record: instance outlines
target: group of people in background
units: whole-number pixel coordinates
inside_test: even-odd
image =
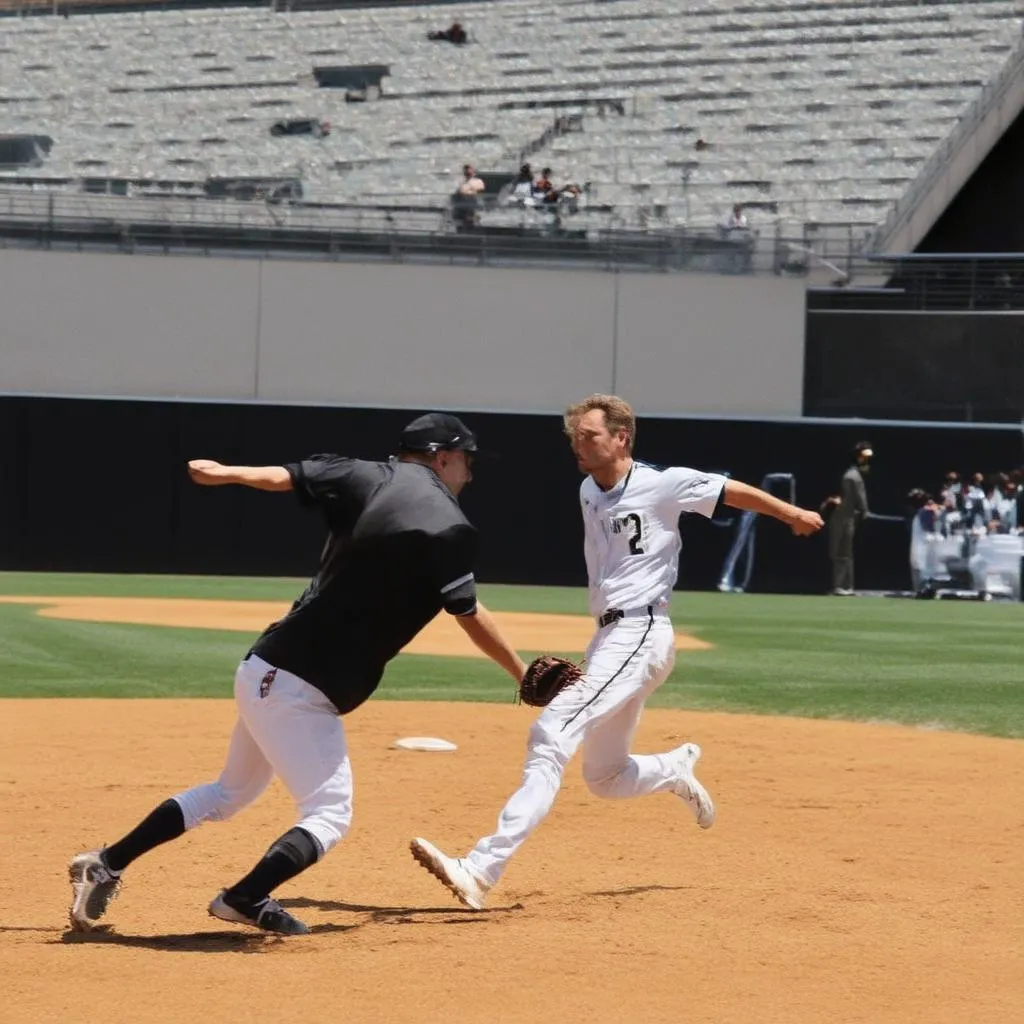
[[[911,490],[906,498],[912,511],[910,554],[912,587],[916,593],[926,590],[941,573],[940,549],[948,548],[950,543],[966,565],[976,590],[986,590],[986,576],[993,551],[1001,561],[1014,562],[1014,551],[1003,551],[996,542],[983,539],[1000,536],[1005,539],[998,544],[1020,545],[1024,529],[1024,468],[1016,470],[985,475],[977,471],[965,479],[956,471],[947,472],[937,498],[919,487]]]
[[[912,584],[915,593],[945,571],[939,564],[946,557],[963,562],[974,578],[984,580],[983,549],[1001,550],[1002,541],[980,541],[1001,535],[1011,547],[1024,537],[1024,468],[987,475],[979,472],[963,477],[956,471],[948,472],[935,494],[918,487],[907,493],[911,527],[910,560]],[[854,595],[854,540],[858,527],[866,518],[899,520],[899,516],[878,516],[869,512],[867,481],[874,453],[870,442],[859,442],[853,447],[851,463],[843,475],[839,492],[826,498],[819,509],[828,524],[829,555],[832,567],[832,594],[844,597]]]
[[[914,512],[914,521],[922,531],[947,535],[970,532],[976,535],[1024,533],[1024,489],[1021,485],[1024,471],[1020,469],[986,476],[979,471],[964,479],[955,471],[948,472],[936,498],[921,488],[912,489],[907,496],[908,503]]]
[[[551,180],[552,168],[544,167],[535,179],[530,163],[523,163],[511,188],[510,199],[524,205],[549,204],[557,204],[562,197],[578,198],[582,191],[578,185],[570,183],[558,189]]]
[[[502,186],[500,193],[491,195],[495,203],[552,212],[558,224],[560,213],[578,213],[578,203],[585,189],[571,182],[556,188],[551,177],[553,169],[546,167],[535,177],[530,164],[524,163],[513,180]],[[461,181],[457,184],[453,201],[453,213],[456,224],[462,227],[471,227],[479,224],[479,213],[483,206],[482,201],[489,187],[473,165],[467,163],[463,168]]]

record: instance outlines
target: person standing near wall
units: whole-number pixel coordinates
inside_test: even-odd
[[[834,507],[828,522],[829,556],[832,564],[832,593],[839,596],[852,596],[854,592],[854,570],[853,553],[854,539],[857,527],[869,512],[864,476],[869,470],[873,451],[869,442],[860,441],[853,448],[854,462],[843,475],[840,495],[827,500]]]
[[[922,489],[914,488],[907,494],[907,502],[912,511],[910,549],[909,555],[912,591],[916,594],[928,591],[939,571],[938,546],[941,536],[939,519],[944,507]]]

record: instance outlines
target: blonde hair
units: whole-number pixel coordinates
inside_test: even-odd
[[[568,407],[563,415],[564,433],[571,438],[575,423],[585,414],[594,410],[600,410],[604,413],[605,423],[610,433],[616,434],[620,431],[625,431],[627,438],[627,449],[632,452],[636,436],[636,419],[632,408],[628,402],[618,396],[603,394],[593,394],[583,400]]]

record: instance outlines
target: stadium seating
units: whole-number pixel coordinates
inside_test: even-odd
[[[756,204],[785,220],[876,224],[1021,39],[1017,0],[683,0],[573,0],[553,6],[527,0],[474,3],[458,11],[472,44],[440,47],[426,42],[426,32],[451,22],[451,5],[280,13],[266,7],[15,18],[0,21],[0,133],[50,135],[55,143],[39,175],[187,181],[229,176],[302,177],[306,197],[322,201],[441,203],[452,190],[464,162],[514,171],[523,148],[545,133],[557,115],[583,113],[583,130],[553,136],[530,160],[553,168],[556,181],[592,182],[591,200],[616,206],[630,222],[637,207],[698,227],[718,222],[736,202]],[[390,70],[381,98],[348,103],[343,90],[317,88],[313,67],[385,64]],[[273,137],[270,125],[291,118],[318,118],[332,125],[327,136]],[[622,113],[591,103],[597,97],[619,100]]]

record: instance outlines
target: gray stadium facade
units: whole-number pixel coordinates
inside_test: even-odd
[[[776,470],[796,473],[799,501],[813,506],[831,490],[849,445],[867,433],[880,453],[872,498],[882,512],[900,512],[907,487],[936,482],[950,467],[996,469],[1024,463],[1024,238],[1018,65],[956,125],[871,233],[845,234],[811,222],[738,240],[705,228],[557,229],[481,224],[468,231],[387,205],[192,199],[186,217],[169,198],[84,197],[68,188],[12,187],[0,194],[0,430],[5,500],[0,509],[0,566],[25,569],[306,574],[316,564],[317,529],[292,531],[294,511],[225,494],[200,508],[181,467],[188,456],[267,463],[326,448],[380,458],[411,411],[441,406],[464,414],[506,459],[467,492],[467,506],[484,533],[482,577],[493,580],[579,583],[575,471],[561,438],[558,412],[566,402],[598,389],[619,391],[641,412],[641,453],[652,461],[689,463],[754,480]],[[799,546],[766,529],[753,585],[762,590],[819,591],[826,588],[824,544]],[[686,586],[713,586],[732,535],[725,525],[687,523]],[[865,586],[901,586],[906,536],[897,524],[867,538],[879,556]],[[112,505],[95,494],[95,468],[112,460],[140,471]],[[71,530],[54,515],[67,493],[84,509]],[[531,452],[530,481],[519,481],[518,453]],[[64,467],[59,479],[47,470],[56,451]],[[524,493],[510,508],[509,487]],[[268,548],[267,535],[290,539]]]

